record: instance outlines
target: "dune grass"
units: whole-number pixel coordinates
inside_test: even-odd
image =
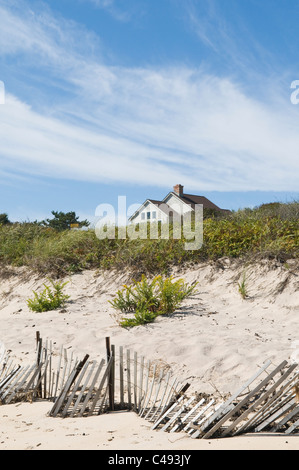
[[[140,274],[166,274],[171,266],[217,259],[224,257],[237,258],[258,256],[266,258],[275,258],[283,262],[299,256],[299,202],[283,204],[269,204],[253,209],[244,209],[222,217],[208,217],[204,219],[203,232],[203,246],[198,250],[191,251],[185,250],[185,239],[177,239],[118,239],[116,234],[116,239],[97,239],[94,229],[60,231],[34,223],[17,223],[0,225],[0,261],[1,265],[26,266],[39,273],[58,277],[70,273],[92,268],[116,269],[120,270],[127,269]]]

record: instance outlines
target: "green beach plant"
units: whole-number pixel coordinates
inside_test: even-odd
[[[122,290],[118,290],[114,299],[109,301],[113,308],[123,313],[134,313],[134,316],[130,318],[121,317],[119,322],[120,326],[129,327],[146,324],[154,321],[157,316],[160,315],[173,313],[183,300],[190,296],[195,290],[197,283],[190,285],[186,284],[183,279],[174,281],[172,277],[164,279],[160,275],[155,277],[151,282],[143,275],[141,281],[134,281],[131,286],[124,285]]]
[[[242,278],[242,280],[238,283],[238,287],[239,293],[240,293],[242,298],[245,299],[248,297],[248,293],[247,284],[246,275],[244,271]]]
[[[48,278],[50,285],[43,284],[45,288],[40,294],[33,290],[34,297],[27,300],[27,304],[30,310],[37,312],[43,312],[57,309],[65,306],[65,302],[69,299],[69,296],[63,293],[63,289],[67,283],[67,282],[62,283],[58,281],[56,282]]]

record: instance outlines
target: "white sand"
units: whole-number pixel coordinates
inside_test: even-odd
[[[172,434],[161,431],[151,430],[148,422],[133,412],[120,412],[85,418],[56,418],[48,417],[49,406],[48,402],[32,403],[22,403],[15,405],[5,405],[0,408],[0,450],[131,450],[133,456],[135,450],[241,450],[245,449],[256,450],[260,449],[281,450],[299,450],[299,436],[288,436],[265,434],[246,435],[232,438],[212,439],[208,440],[198,439],[192,439],[184,433],[176,433]]]
[[[290,361],[299,360],[298,314],[299,310],[299,285],[298,268],[293,262],[284,267],[269,261],[246,267],[223,260],[215,264],[205,264],[174,273],[174,277],[182,277],[188,282],[199,281],[198,293],[190,299],[172,316],[158,318],[154,323],[129,329],[119,327],[114,316],[115,312],[108,302],[122,284],[129,281],[126,275],[88,271],[68,277],[68,283],[65,290],[71,297],[64,311],[33,313],[27,308],[26,299],[32,296],[32,290],[39,290],[45,280],[22,269],[14,269],[14,275],[0,281],[0,339],[19,364],[31,364],[35,357],[35,335],[38,330],[42,337],[72,350],[80,357],[89,354],[92,359],[100,359],[105,356],[105,337],[110,336],[112,345],[128,347],[149,359],[168,364],[175,375],[183,382],[187,381],[199,392],[227,394],[235,391],[269,358],[275,365],[285,359]],[[0,407],[0,449],[182,449],[299,449],[299,436],[290,436],[262,434],[223,439],[195,440],[182,433],[171,434],[159,431],[151,431],[149,423],[132,412],[124,412],[85,418],[53,418],[46,416],[52,405],[47,402],[5,405]],[[245,268],[249,297],[243,300],[238,291],[238,282],[242,277]]]

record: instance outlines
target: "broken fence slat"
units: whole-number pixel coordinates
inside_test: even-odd
[[[77,397],[72,410],[70,414],[70,417],[73,417],[78,411],[76,410],[80,409],[80,407],[81,401],[89,382],[91,378],[93,373],[96,366],[96,362],[94,360],[90,368],[90,370],[85,381],[81,387],[80,388],[80,392]],[[82,380],[85,373],[83,373],[82,377],[81,381]]]
[[[149,421],[154,421],[155,418],[158,413],[159,415],[160,410],[163,409],[164,398],[166,394],[166,392],[168,388],[170,377],[170,372],[169,374],[168,372],[166,381],[164,385],[164,389],[160,400],[159,406],[157,407]]]
[[[223,437],[224,437],[230,433],[241,421],[247,417],[250,412],[251,412],[260,404],[272,393],[273,393],[280,384],[294,371],[297,366],[297,364],[293,364],[293,365],[289,367],[287,371],[264,393],[250,406],[223,432]]]
[[[21,381],[15,388],[13,392],[13,394],[12,392],[6,402],[8,405],[13,399],[21,390],[21,389],[24,385],[25,384],[27,379],[35,368],[36,366],[37,365],[33,365],[24,375],[22,380]]]
[[[35,369],[33,373],[24,390],[25,393],[29,392],[30,389],[35,389],[39,388],[39,393],[40,391],[40,385],[42,377],[41,372],[41,370],[44,364],[42,363],[40,363]],[[37,377],[37,382],[35,386],[33,385]]]
[[[110,373],[110,371],[112,364],[112,358],[110,358],[103,375],[99,386],[95,394],[95,396],[92,403],[91,402],[89,413],[89,417],[93,412],[99,399],[103,389],[105,382],[109,380],[108,378]],[[105,395],[106,395],[108,387],[108,382],[105,393]],[[101,406],[102,407],[104,403],[103,399]]]
[[[12,369],[13,371],[13,362],[11,358],[10,359],[7,355],[3,361],[1,370],[0,374],[0,385],[3,381],[9,374]],[[0,386],[0,390],[1,389],[1,385]]]
[[[196,433],[196,438],[207,429],[211,424],[225,415],[231,404],[242,393],[271,365],[270,359],[264,363],[264,365],[260,367],[256,373],[251,376],[249,380],[244,383],[229,399],[224,402],[214,414],[212,414],[210,418],[202,425],[201,430]]]
[[[123,348],[121,345],[119,348],[119,367],[120,385],[120,406],[123,407],[124,405],[124,373],[123,354]]]
[[[144,404],[143,409],[140,415],[140,417],[142,417],[146,410],[148,405],[149,405],[152,394],[153,389],[155,381],[156,368],[156,364],[155,363],[153,370],[153,377],[152,379],[150,388],[146,403]]]
[[[96,383],[99,377],[104,365],[104,361],[102,360],[97,369],[91,384],[89,388],[89,390],[82,405],[81,410],[79,414],[79,416],[83,416],[84,412],[93,393],[96,385]],[[107,363],[112,365],[113,361],[113,357],[111,355],[109,362]],[[110,366],[109,371],[109,375],[110,377],[111,368]],[[107,365],[106,369],[106,371],[108,367]]]
[[[142,412],[144,407],[143,404],[145,401],[147,395],[148,387],[149,378],[150,366],[150,361],[147,362],[146,371],[146,378],[145,389],[143,393],[143,397],[141,399],[139,414],[140,416]]]
[[[63,358],[64,364],[62,374],[61,380],[60,389],[63,390],[65,382],[66,370],[67,370],[68,362],[67,350],[64,347],[63,354]],[[68,375],[67,377],[69,377]],[[74,369],[75,371],[75,368]]]
[[[59,379],[61,367],[62,358],[63,346],[61,346],[59,357],[59,362],[58,367],[56,373],[56,378],[55,382],[56,382],[55,386],[55,390],[53,394],[53,392],[50,394],[55,397],[57,396],[58,388]],[[53,378],[53,385],[54,383],[54,376]]]
[[[23,367],[19,367],[15,373],[16,374],[12,375],[10,380],[5,385],[3,393],[1,393],[1,401],[4,402],[6,397],[7,395],[8,397],[10,393],[17,384],[19,380],[22,376],[24,372],[24,368]],[[28,367],[27,365],[26,370]]]
[[[137,352],[134,352],[134,411],[137,411]]]
[[[156,389],[154,398],[151,406],[148,410],[146,416],[145,414],[145,419],[149,418],[148,417],[154,409],[157,401],[160,390],[163,377],[163,371],[161,371],[160,374],[158,381],[156,384]]]
[[[111,350],[112,360],[110,376],[111,386],[111,395],[112,393],[111,399],[111,403],[110,407],[111,411],[114,411],[114,407],[115,391],[115,346],[113,345],[111,345]]]
[[[216,410],[211,410],[206,416],[203,416],[198,422],[198,418],[195,422],[194,425],[192,424],[189,426],[191,427],[189,431],[188,430],[188,434],[192,434],[191,438],[192,437],[194,439],[198,437],[197,433],[198,429],[198,427],[214,414],[215,411],[218,410],[219,406],[217,407],[216,405],[215,409]],[[233,408],[231,404],[229,409]]]
[[[72,373],[66,383],[60,394],[55,402],[51,411],[50,412],[50,416],[52,416],[56,417],[59,412],[62,405],[70,387],[74,379],[76,371],[76,369],[74,369]]]
[[[168,422],[162,427],[161,431],[164,431],[170,427],[177,419],[186,409],[189,405],[190,404],[194,401],[195,397],[191,397],[185,404],[183,403],[182,405],[172,418],[170,418]]]
[[[165,412],[154,424],[151,429],[153,430],[157,428],[162,421],[166,418],[169,413],[174,410],[177,405],[181,403],[184,398],[184,396],[181,396],[178,400],[169,407]]]
[[[191,425],[195,424],[202,415],[213,405],[215,401],[213,398],[209,403],[202,408],[186,425],[183,429],[185,431],[187,431]],[[201,403],[201,402],[202,401],[198,402]]]
[[[143,356],[141,358],[141,362],[139,374],[139,395],[137,411],[139,412],[140,408],[141,408],[142,394],[143,381],[144,367],[144,362],[145,360]]]
[[[281,429],[281,427],[285,425],[289,421],[293,418],[297,416],[299,413],[299,406],[297,403],[296,405],[296,400],[294,400],[294,405],[293,409],[286,414],[283,419],[279,422],[275,428],[275,432]]]
[[[275,413],[271,414],[271,416],[266,419],[254,429],[254,432],[259,432],[266,428],[266,427],[282,415],[284,415],[289,409],[294,407],[296,404],[295,400],[290,400],[292,401],[285,404],[285,405],[278,409]],[[282,421],[276,425],[276,430],[278,430],[284,423],[284,419],[282,419]]]
[[[165,402],[163,406],[163,408],[161,403],[161,406],[162,408],[160,412],[157,419],[159,419],[167,410],[169,406],[171,406],[172,395],[173,397],[175,392],[178,382],[177,378],[174,378],[172,384],[168,389],[168,393],[167,393]],[[165,393],[166,392],[168,384],[167,384],[165,389]]]
[[[46,393],[44,398],[51,397],[52,379],[52,353],[53,355],[52,348],[52,341],[50,341],[49,352],[49,361],[48,378],[48,389]]]
[[[185,422],[205,401],[205,400],[203,397],[199,402],[198,401],[181,420],[181,422],[175,425],[170,431],[172,433],[179,429]]]
[[[80,386],[84,376],[90,364],[88,361],[86,361],[75,383],[74,383],[72,392],[69,397],[61,413],[62,417],[64,417],[67,415],[69,407],[73,400]],[[82,388],[81,392],[83,393],[84,390]],[[73,411],[75,407],[74,405],[73,409]],[[93,370],[91,367],[91,371]]]
[[[130,410],[131,408],[131,378],[130,361],[130,351],[128,348],[127,353],[127,388],[128,406]]]
[[[203,439],[206,439],[212,436],[216,430],[217,430],[232,416],[240,409],[248,403],[250,399],[266,385],[270,382],[270,381],[282,368],[286,366],[287,361],[283,361],[264,379],[250,392],[231,410],[227,413],[224,409],[224,414],[216,424],[209,430],[202,435]],[[206,428],[208,423],[204,423],[203,427],[197,432],[199,436]],[[263,372],[263,370],[262,370],[258,372]]]
[[[297,380],[298,374],[296,375],[277,391],[273,395],[270,399],[268,399],[264,405],[254,414],[252,418],[245,422],[239,429],[235,434],[239,434],[255,426],[256,428],[263,421],[272,416],[276,412],[277,408],[280,409],[286,402],[291,400],[292,396],[289,392],[292,391],[293,386],[293,382]],[[283,400],[281,397],[286,394],[286,396]]]
[[[294,431],[299,427],[299,419],[293,423],[286,431],[285,434],[288,435],[292,433]]]
[[[278,414],[282,409],[286,409],[288,405],[292,400],[292,396],[288,396],[283,399],[277,399],[278,403],[274,402],[267,406],[266,402],[263,407],[254,414],[251,419],[250,419],[242,426],[238,429],[238,434],[240,434],[246,430],[253,430],[253,432],[256,432],[256,429],[262,425],[262,424],[267,422],[267,426],[268,425],[275,420],[274,416],[278,417],[277,416],[277,412]]]
[[[0,397],[2,397],[2,393],[1,390],[5,390],[5,389],[8,385],[13,379],[14,377],[18,372],[21,368],[20,364],[18,367],[14,369],[8,374],[3,378],[0,384]]]
[[[86,355],[82,361],[75,367],[69,377],[66,381],[65,385],[60,394],[56,400],[50,412],[50,416],[57,416],[72,385],[76,379],[88,358],[90,356]]]

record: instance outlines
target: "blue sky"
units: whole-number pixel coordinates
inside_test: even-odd
[[[183,184],[186,193],[205,195],[222,208],[235,209],[253,206],[272,201],[291,201],[299,198],[299,105],[291,103],[291,83],[299,78],[298,61],[299,39],[298,32],[299,4],[296,0],[88,0],[0,0],[0,81],[5,85],[5,103],[0,105],[0,212],[6,212],[11,220],[40,220],[51,216],[51,210],[74,211],[81,217],[93,220],[98,204],[111,204],[117,209],[118,196],[127,196],[127,205],[142,203],[146,198],[161,199],[178,183]]]

